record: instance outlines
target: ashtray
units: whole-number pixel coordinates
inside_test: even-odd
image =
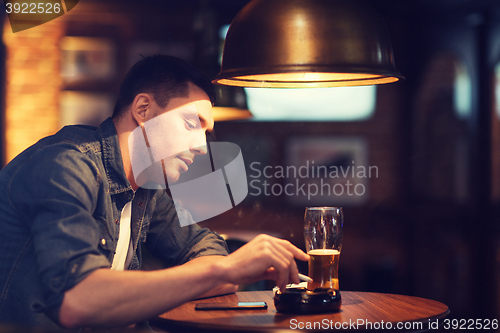
[[[274,303],[278,312],[287,313],[309,314],[318,313],[322,313],[339,311],[341,306],[341,295],[339,290],[333,289],[326,289],[318,288],[313,291],[309,291],[304,287],[286,287],[285,293],[275,289],[274,298]]]

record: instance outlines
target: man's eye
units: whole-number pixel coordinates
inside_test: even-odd
[[[189,121],[185,121],[186,125],[189,129],[195,129],[196,127],[196,125]]]

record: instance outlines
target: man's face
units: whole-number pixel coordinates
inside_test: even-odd
[[[189,166],[197,155],[202,155],[207,153],[206,140],[206,133],[212,131],[214,126],[214,121],[212,115],[212,105],[209,98],[203,90],[193,84],[190,84],[189,96],[184,98],[172,98],[163,110],[160,109],[158,116],[165,115],[168,119],[169,126],[163,130],[171,132],[165,134],[169,139],[165,144],[166,149],[168,146],[169,153],[164,159],[164,169],[169,183],[171,184],[177,181],[182,173],[187,171]]]
[[[155,162],[153,166],[147,169],[139,176],[141,180],[136,182],[140,184],[149,181],[159,184],[163,184],[165,175],[169,184],[175,183],[183,172],[186,172],[196,156],[207,153],[206,142],[206,133],[213,131],[214,121],[212,115],[212,106],[209,98],[204,91],[195,85],[189,83],[189,96],[172,98],[166,107],[162,108],[155,103],[150,106],[152,118],[145,122],[142,129],[143,134],[149,148],[151,159]],[[141,173],[144,166],[152,161],[132,161],[132,165]]]

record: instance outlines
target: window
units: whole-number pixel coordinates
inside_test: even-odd
[[[363,86],[359,87],[312,88],[285,89],[267,88],[245,88],[248,108],[254,116],[253,120],[280,121],[358,121],[369,119],[373,115],[376,104],[376,86]]]

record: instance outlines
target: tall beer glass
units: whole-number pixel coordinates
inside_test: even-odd
[[[335,289],[339,289],[338,270],[339,258],[342,246],[343,234],[343,212],[341,207],[307,207],[305,213],[305,221],[304,230],[306,250],[310,257],[308,275],[314,281],[308,282],[307,289],[312,290],[318,288]]]

